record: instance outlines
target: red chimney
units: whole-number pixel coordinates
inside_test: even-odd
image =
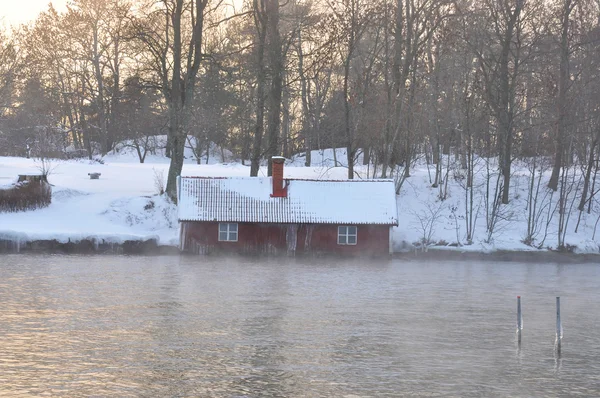
[[[287,197],[287,184],[285,184],[283,177],[284,164],[285,158],[280,156],[272,156],[272,193],[271,197]]]

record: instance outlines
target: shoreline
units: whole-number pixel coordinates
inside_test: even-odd
[[[138,240],[125,240],[119,243],[110,242],[105,240],[87,239],[76,241],[61,242],[55,239],[45,240],[17,241],[4,239],[0,239],[0,254],[68,254],[127,255],[168,255],[179,254],[179,250],[177,246],[159,245],[156,239]]]
[[[62,254],[69,255],[73,254],[100,255],[189,255],[180,252],[178,246],[166,245],[160,245],[156,239],[138,240],[128,240],[118,243],[93,239],[84,239],[79,241],[60,242],[56,239],[44,240],[18,241],[6,239],[0,239],[0,254]],[[394,252],[388,258],[409,261],[431,260],[436,261],[464,261],[524,262],[535,263],[546,262],[563,264],[574,263],[600,263],[600,253],[580,253],[533,250],[498,250],[482,252],[440,248],[431,248],[427,251],[412,251]]]
[[[573,263],[600,263],[600,253],[585,253],[563,252],[544,250],[513,250],[499,249],[492,251],[483,252],[471,251],[464,251],[453,249],[430,249],[426,252],[416,251],[397,252],[392,255],[393,258],[406,260],[410,261],[415,260],[455,261],[460,260],[474,261],[515,262],[537,263],[544,262],[564,264]]]

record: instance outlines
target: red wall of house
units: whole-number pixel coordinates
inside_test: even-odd
[[[289,224],[281,224],[238,223],[238,242],[218,242],[218,222],[184,222],[184,237],[185,241],[184,250],[192,252],[205,253],[237,253],[241,254],[256,253],[288,253],[287,237]],[[311,225],[292,225],[296,230],[296,253],[330,253],[354,255],[387,255],[389,251],[389,226],[373,225],[357,225],[357,245],[337,245],[338,225],[329,225],[325,224]]]
[[[297,252],[330,252],[339,254],[372,255],[385,255],[389,254],[389,226],[373,225],[357,225],[357,245],[338,245],[338,225],[331,225],[323,224],[321,225],[301,225],[298,234],[298,239]]]

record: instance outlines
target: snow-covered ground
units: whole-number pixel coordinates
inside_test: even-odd
[[[140,164],[131,148],[123,148],[119,152],[105,156],[103,164],[89,160],[53,161],[54,170],[48,179],[53,186],[52,204],[46,209],[19,213],[0,213],[0,239],[28,240],[53,239],[63,242],[92,238],[102,241],[118,243],[128,240],[142,240],[154,238],[164,245],[178,245],[176,207],[158,194],[157,179],[167,180],[168,160],[162,154],[148,155],[144,164]],[[475,208],[478,213],[472,244],[466,242],[464,182],[450,174],[446,201],[439,201],[439,189],[431,187],[430,178],[435,172],[423,163],[415,167],[397,199],[400,224],[393,232],[395,251],[414,250],[425,234],[431,233],[429,241],[433,247],[467,251],[519,250],[538,250],[521,243],[527,232],[527,168],[516,166],[511,189],[511,203],[503,208],[504,218],[499,221],[491,240],[486,231],[486,221],[483,197],[485,177],[481,171],[476,177]],[[345,150],[337,150],[337,160],[340,167],[334,167],[333,150],[312,152],[313,167],[304,167],[304,159],[302,155],[288,161],[284,173],[287,178],[342,179],[347,176]],[[576,252],[599,253],[600,233],[593,238],[599,212],[583,213],[577,233],[575,227],[579,213],[574,206],[568,223],[565,243],[574,247]],[[199,165],[189,152],[182,174],[188,176],[249,176],[249,167],[231,159],[230,153],[226,153],[226,163],[222,163],[221,154],[214,154]],[[32,159],[0,157],[0,186],[7,185],[20,174],[38,172],[38,164]],[[556,248],[558,243],[558,213],[538,234],[536,243],[540,244],[545,236],[542,249]],[[359,165],[355,168],[359,175],[366,177],[372,174],[372,167]],[[101,172],[100,180],[91,180],[87,175],[92,172]],[[430,221],[434,221],[430,230],[422,226]],[[266,175],[266,166],[260,173]]]
[[[446,199],[441,202],[439,188],[432,188],[430,180],[435,173],[435,166],[419,165],[411,172],[412,176],[406,180],[397,199],[400,220],[405,220],[405,225],[396,229],[394,239],[397,245],[418,244],[427,233],[428,223],[432,220],[430,247],[466,251],[489,252],[499,250],[520,251],[543,250],[556,250],[559,245],[558,235],[560,218],[558,207],[559,192],[553,192],[546,187],[551,173],[549,169],[542,174],[537,202],[534,212],[538,218],[534,228],[533,241],[530,245],[524,243],[527,233],[530,214],[528,206],[528,193],[530,186],[530,172],[527,164],[515,161],[511,179],[509,204],[500,206],[498,217],[492,234],[488,234],[487,228],[485,195],[487,179],[486,159],[479,159],[475,168],[473,196],[473,208],[474,228],[472,243],[467,243],[465,215],[467,211],[465,204],[469,203],[465,189],[465,172],[459,168],[452,168],[449,174]],[[579,175],[572,171],[567,180],[568,192],[565,196],[565,211],[562,223],[564,230],[563,244],[567,250],[579,253],[600,253],[600,230],[596,233],[600,212],[600,204],[595,199],[591,213],[577,211],[583,183]],[[493,201],[496,177],[490,178],[490,192]],[[490,170],[495,173],[494,164],[490,164]],[[536,178],[534,188],[539,185]]]

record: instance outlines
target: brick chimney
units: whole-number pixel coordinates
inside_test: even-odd
[[[285,158],[280,156],[272,156],[272,192],[271,197],[287,197],[287,185],[284,180],[283,177],[284,164]]]

